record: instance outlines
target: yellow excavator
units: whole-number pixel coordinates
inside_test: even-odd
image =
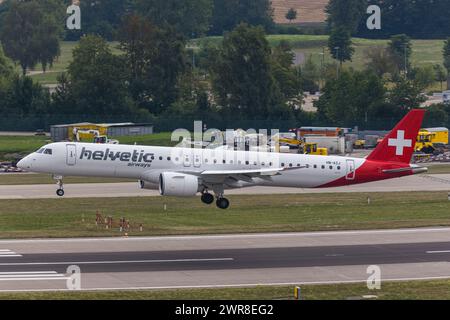
[[[292,136],[286,135],[278,135],[270,138],[275,142],[279,149],[277,152],[280,152],[282,146],[287,146],[290,150],[295,149],[299,151],[297,152],[301,154],[318,155],[328,155],[328,151],[327,148],[319,148],[317,143],[307,143],[302,140],[296,139],[295,134],[292,134]]]

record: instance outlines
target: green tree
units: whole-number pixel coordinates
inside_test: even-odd
[[[189,38],[199,37],[208,31],[213,7],[212,0],[185,0],[181,1],[177,0],[136,0],[136,5],[138,12],[149,18],[152,23],[159,27],[164,27],[168,25],[172,26],[179,33],[184,35]]]
[[[286,14],[285,16],[288,21],[289,19],[289,23],[293,22],[292,21],[297,19],[297,10],[293,9],[295,8],[290,8]]]
[[[426,66],[415,67],[411,69],[412,77],[419,87],[425,89],[429,87],[435,83],[436,74],[433,65],[424,65]]]
[[[301,77],[302,87],[303,91],[307,91],[311,93],[316,93],[319,89],[318,82],[320,79],[320,70],[318,70],[317,66],[314,62],[312,56],[313,55],[310,55],[303,66],[300,69],[301,73]]]
[[[327,18],[328,25],[333,29],[344,29],[348,31],[352,35],[356,31],[361,19],[364,15],[367,8],[367,0],[330,0],[326,8]]]
[[[185,43],[182,37],[172,28],[161,29],[155,26],[148,21],[137,16],[131,16],[125,21],[121,31],[121,39],[120,46],[125,54],[125,61],[129,71],[128,77],[130,82],[130,87],[133,97],[139,106],[155,113],[160,113],[177,99],[178,96],[180,76],[186,68],[185,49]]]
[[[381,110],[386,109],[386,90],[383,82],[375,73],[363,71],[344,70],[338,79],[334,78],[328,80],[323,90],[323,94],[316,104],[319,116],[324,122],[340,126],[348,126],[361,125],[366,122],[379,115]]]
[[[0,79],[2,79],[9,78],[13,73],[14,69],[12,64],[10,60],[6,57],[4,53],[1,44],[0,47]]]
[[[281,41],[272,51],[272,73],[277,84],[279,90],[283,95],[283,99],[290,100],[294,98],[298,98],[298,95],[301,94],[301,79],[296,69],[293,68],[293,62],[294,54],[291,45],[286,41]]]
[[[219,105],[229,111],[235,118],[242,117],[253,119],[266,119],[278,107],[283,104],[282,96],[277,87],[272,71],[272,62],[271,49],[262,27],[250,27],[245,24],[241,24],[225,36],[222,44],[218,51],[213,53],[212,59],[214,59],[211,72],[213,85]]]
[[[443,53],[444,65],[447,70],[447,89],[450,90],[450,38],[449,38],[445,41],[444,46]]]
[[[366,68],[374,72],[381,77],[386,74],[394,74],[398,73],[398,67],[395,60],[390,51],[382,47],[376,47],[374,48],[370,48],[365,51],[365,55],[367,59]]]
[[[80,5],[82,16],[82,28],[81,32],[77,30],[67,32],[67,39],[72,40],[77,40],[83,34],[96,34],[110,41],[116,39],[116,32],[120,26],[123,18],[125,16],[134,9],[134,0],[81,0]]]
[[[398,67],[398,69],[405,72],[406,76],[411,65],[412,45],[411,40],[408,36],[404,34],[399,35],[395,35],[391,37],[389,44],[389,48],[390,52],[394,58]]]
[[[67,110],[64,105],[60,106],[60,110],[72,114],[90,114],[113,115],[127,114],[132,112],[132,105],[129,98],[127,89],[125,64],[121,57],[113,55],[107,42],[100,37],[92,35],[82,37],[77,47],[73,51],[73,60],[70,64],[68,70],[68,74],[70,78],[70,84],[66,78],[60,78],[60,82],[58,87],[59,93],[66,92],[71,94],[63,99],[71,99],[76,102],[72,110]]]
[[[396,111],[398,115],[403,115],[412,109],[420,107],[421,104],[427,100],[422,93],[423,87],[415,81],[408,79],[404,77],[395,77],[393,84],[394,84],[393,88],[389,91],[388,100],[393,107]]]
[[[442,65],[438,64],[437,64],[433,66],[435,74],[435,81],[437,81],[439,82],[441,87],[441,91],[443,91],[443,81],[444,83],[447,79],[447,73],[445,69]]]
[[[333,29],[330,35],[329,39],[328,46],[333,58],[339,61],[341,65],[346,61],[351,61],[355,50],[352,45],[352,41],[350,32],[346,29],[342,27],[338,27]]]
[[[245,23],[252,26],[262,26],[267,31],[273,30],[274,24],[273,17],[274,13],[271,0],[213,0],[214,3],[210,34],[215,35],[221,35],[225,32],[232,30],[241,23]]]
[[[60,2],[49,0],[45,0],[43,3],[33,0],[26,2],[12,1],[2,20],[2,27],[0,31],[0,37],[6,54],[15,61],[19,63],[22,68],[22,74],[25,75],[28,68],[33,68],[38,62],[42,63],[44,72],[49,64],[50,66],[53,61],[60,53],[59,40],[61,33],[60,21],[57,14],[61,11],[45,11],[56,7]]]
[[[446,104],[433,104],[427,108],[424,119],[424,126],[427,127],[446,127],[450,124],[449,119],[450,121],[450,106]]]
[[[50,96],[48,89],[44,89],[40,84],[36,83],[29,77],[20,77],[16,76],[12,79],[5,98],[6,103],[0,106],[0,110],[9,113],[21,116],[24,116],[44,114],[49,112],[50,100]]]

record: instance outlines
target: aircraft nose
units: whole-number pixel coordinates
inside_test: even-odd
[[[24,158],[17,163],[17,167],[24,170],[31,169],[31,160],[29,156],[28,156]]]

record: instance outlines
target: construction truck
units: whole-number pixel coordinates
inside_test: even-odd
[[[303,154],[316,155],[328,156],[328,152],[327,148],[319,148],[317,143],[304,143],[303,148]]]
[[[281,133],[271,137],[271,139],[279,149],[274,151],[279,152],[291,152],[291,150],[296,150],[299,154],[322,155],[328,155],[328,151],[327,148],[319,148],[317,143],[307,143],[302,139],[297,139],[295,133]]]
[[[426,128],[419,131],[415,146],[415,151],[424,153],[429,154],[440,153],[448,144],[448,128]]]
[[[99,130],[87,129],[82,129],[74,128],[73,132],[75,137],[75,140],[78,142],[86,141],[90,141],[94,143],[107,144],[119,144],[119,140],[109,139],[106,135],[102,135],[100,131]]]

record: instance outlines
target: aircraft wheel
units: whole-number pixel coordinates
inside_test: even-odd
[[[218,208],[223,209],[227,209],[229,207],[229,203],[230,204],[228,199],[224,198],[219,198],[218,200],[217,198],[216,204]]]
[[[64,195],[64,190],[62,189],[58,189],[56,192],[57,195],[61,197],[65,196]]]
[[[213,203],[214,201],[214,196],[212,194],[208,193],[203,193],[201,197],[201,201],[206,204],[208,204],[208,205]]]

